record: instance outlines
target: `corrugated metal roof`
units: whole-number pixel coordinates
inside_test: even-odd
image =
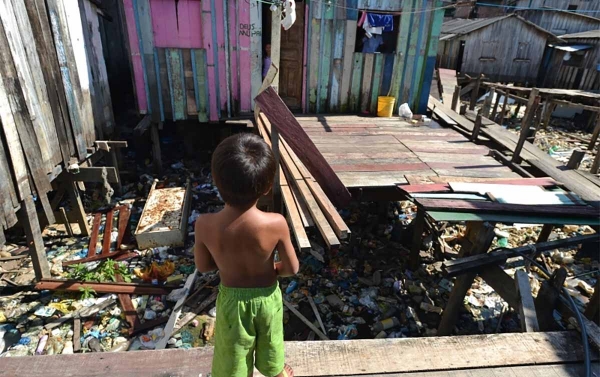
[[[592,48],[594,46],[586,45],[574,45],[568,46],[552,45],[551,43],[550,47],[560,50],[570,52],[572,52],[584,50]]]
[[[560,36],[561,39],[596,39],[600,38],[600,30],[592,30],[590,31],[580,32],[578,33],[568,34]]]

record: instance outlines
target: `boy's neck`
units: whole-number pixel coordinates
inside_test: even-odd
[[[224,209],[226,211],[230,213],[240,215],[251,210],[255,208],[258,202],[259,201],[255,201],[254,203],[248,206],[242,207],[233,206],[226,203]]]

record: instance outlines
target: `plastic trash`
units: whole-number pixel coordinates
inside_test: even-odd
[[[150,309],[146,309],[146,310],[144,313],[144,319],[147,320],[151,320],[155,319],[157,315],[154,311]]]
[[[48,335],[44,335],[39,341],[35,353],[37,355],[42,355],[44,351],[46,344],[48,340]]]
[[[400,105],[398,113],[400,117],[407,119],[412,119],[413,115],[413,113],[410,108],[408,104],[409,103],[404,103]]]
[[[443,310],[442,308],[435,306],[425,302],[421,302],[420,307],[422,310],[433,313],[442,314]]]
[[[208,313],[210,317],[216,318],[217,313],[217,309],[218,308],[214,307],[210,309]]]
[[[400,326],[401,324],[398,318],[396,317],[393,317],[377,322],[373,325],[373,330],[378,333],[385,330]]]
[[[65,342],[64,349],[63,347],[62,354],[73,354],[74,352],[73,346],[73,342],[69,340],[70,341]]]
[[[285,291],[286,294],[289,294],[293,292],[298,286],[298,284],[296,280],[292,280],[287,287]]]

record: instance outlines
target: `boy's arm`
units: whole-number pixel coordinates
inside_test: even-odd
[[[288,225],[284,217],[280,217],[277,226],[277,231],[280,235],[280,239],[277,245],[277,249],[279,253],[280,262],[275,263],[275,268],[278,275],[282,277],[294,276],[299,271],[299,263],[291,241]]]
[[[195,226],[195,235],[194,256],[195,264],[198,271],[203,273],[213,271],[218,269],[218,268],[208,249],[202,240],[202,222],[199,217],[196,221]]]

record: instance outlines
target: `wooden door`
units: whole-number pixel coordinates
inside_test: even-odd
[[[282,29],[281,34],[279,94],[288,107],[292,110],[300,110],[302,106],[303,66],[304,36],[304,2],[296,2],[296,20],[292,27],[286,31]]]

